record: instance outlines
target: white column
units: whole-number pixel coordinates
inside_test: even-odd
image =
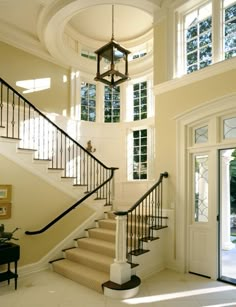
[[[121,285],[131,280],[131,268],[130,264],[127,263],[126,254],[126,237],[127,239],[126,226],[127,216],[125,215],[117,215],[116,220],[116,253],[114,261],[110,268],[110,281],[111,281],[120,285]]]
[[[234,248],[234,245],[231,241],[230,234],[231,236],[230,221],[230,209],[231,205],[230,200],[230,172],[229,174],[230,169],[229,166],[232,159],[231,154],[232,151],[226,150],[222,156],[221,163],[221,183],[222,181],[221,188],[221,220],[222,238],[221,236],[222,242],[222,249],[225,250],[229,250],[233,248]]]

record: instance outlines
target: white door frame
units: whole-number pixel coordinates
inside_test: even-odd
[[[190,220],[188,206],[189,193],[190,193],[188,184],[189,162],[189,154],[188,149],[190,137],[189,131],[190,131],[189,127],[193,126],[202,121],[208,119],[214,134],[210,136],[211,140],[207,147],[203,147],[210,149],[214,156],[212,163],[216,173],[218,160],[218,149],[230,146],[227,142],[221,142],[222,138],[220,128],[220,122],[219,117],[229,114],[236,111],[236,93],[232,93],[232,94],[217,98],[201,105],[176,117],[175,116],[176,123],[177,159],[176,163],[177,167],[176,172],[176,178],[178,178],[176,185],[176,235],[176,249],[174,252],[176,256],[176,269],[183,272],[188,272],[189,262],[189,230]],[[210,277],[217,280],[218,274],[218,232],[216,227],[214,250],[214,262],[211,270]],[[214,174],[215,181],[211,186],[214,201],[218,200],[217,185],[217,173]],[[216,217],[217,211],[211,213]],[[215,221],[215,225],[217,225],[216,220]]]

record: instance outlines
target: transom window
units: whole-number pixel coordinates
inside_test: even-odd
[[[96,85],[88,83],[81,83],[81,120],[96,122]]]
[[[233,118],[228,118],[224,120],[223,121],[223,135],[224,139],[229,139],[236,138],[236,117],[231,117]]]
[[[120,88],[121,87],[117,86],[113,88],[106,86],[104,88],[104,122],[119,122],[120,120]]]
[[[133,120],[139,120],[147,118],[147,82],[145,81],[146,82],[137,83],[133,85]]]
[[[210,2],[206,5],[202,6],[197,9],[186,15],[185,20],[185,36],[186,68],[186,72],[189,73],[198,70],[211,64],[212,62],[212,6]]]
[[[200,127],[194,130],[194,140],[195,144],[197,144],[206,143],[208,140],[208,126],[202,126],[204,127]]]
[[[147,179],[147,143],[148,145],[147,136],[147,129],[141,129],[143,130],[139,130],[133,131],[133,178],[134,180],[138,180]]]

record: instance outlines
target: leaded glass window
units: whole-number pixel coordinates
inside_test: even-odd
[[[195,214],[194,218],[195,222],[208,222],[208,160],[209,160],[207,155],[196,155],[195,158],[194,175],[195,173],[194,184],[194,192],[195,210]]]
[[[234,118],[229,118],[224,120],[223,123],[223,133],[224,139],[227,139],[236,138],[236,117],[232,117]]]
[[[104,91],[104,122],[110,122],[108,123],[115,122],[119,122],[120,120],[120,87],[118,86],[112,88],[108,86],[105,86]]]
[[[90,121],[95,122],[96,118],[96,85],[87,83],[82,83],[81,86],[81,120]]]
[[[147,179],[147,147],[148,143],[147,136],[147,129],[141,129],[143,130],[139,130],[133,131],[133,178],[134,180],[138,180]]]
[[[236,1],[229,0],[225,0],[224,3],[224,51],[225,59],[227,59],[236,56]]]
[[[208,126],[203,126],[205,127],[201,127],[194,130],[195,144],[204,143],[206,143],[208,140]]]
[[[137,83],[133,85],[133,120],[141,120],[147,118],[147,82],[145,81],[146,82]]]
[[[206,67],[212,63],[212,5],[213,4],[209,3],[203,6],[202,6],[190,13],[185,16],[185,55],[186,72],[191,73],[202,68]]]

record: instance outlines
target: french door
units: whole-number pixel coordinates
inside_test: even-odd
[[[236,284],[236,216],[236,148],[231,148],[227,149],[223,149],[219,151],[219,170],[220,168],[219,177],[219,182],[220,192],[219,199],[220,197],[219,216],[219,280],[225,281]]]
[[[188,238],[189,246],[189,252],[188,271],[193,273],[212,278],[215,277],[216,272],[217,254],[217,232],[216,209],[217,209],[215,195],[215,177],[216,171],[214,168],[216,157],[214,151],[201,151],[193,153],[190,153],[190,171],[191,177],[189,189],[189,196],[190,202],[188,218],[189,216],[189,240]]]

